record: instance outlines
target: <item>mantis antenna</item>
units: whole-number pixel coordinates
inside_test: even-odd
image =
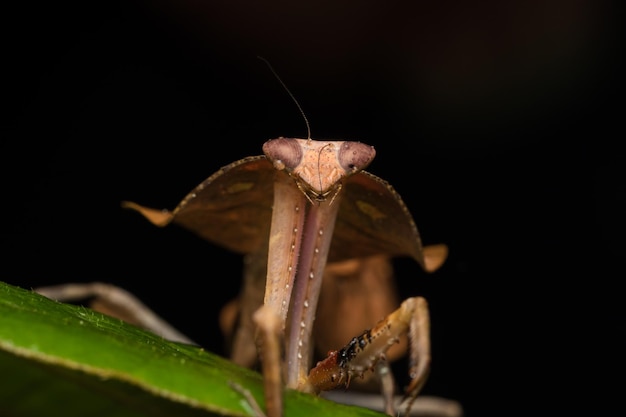
[[[311,134],[309,122],[302,108],[299,103],[295,97],[282,80],[278,75],[268,60],[258,55],[257,58],[263,61],[268,67],[272,73],[292,99],[298,108],[305,122],[307,129],[307,139],[311,141]]]

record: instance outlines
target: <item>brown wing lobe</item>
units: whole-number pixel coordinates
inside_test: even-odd
[[[242,159],[222,168],[204,181],[188,194],[172,212],[154,210],[126,202],[125,206],[137,210],[159,227],[174,222],[213,243],[239,253],[250,253],[259,250],[268,240],[273,197],[273,186],[275,170],[271,162],[262,155]],[[341,201],[328,261],[333,262],[354,258],[382,254],[393,256],[410,256],[424,267],[421,239],[412,217],[400,196],[387,182],[368,172],[362,171],[345,178],[343,185],[344,196]]]
[[[379,254],[385,254],[391,256],[409,256],[416,260],[420,265],[424,266],[421,239],[413,219],[405,204],[397,192],[385,181],[365,170],[346,178],[343,187],[345,195],[342,199],[328,260],[330,262]]]
[[[259,250],[268,238],[273,194],[274,168],[265,156],[253,156],[232,163],[222,168],[193,189],[178,205],[172,212],[163,211],[160,217],[156,215],[157,211],[132,203],[124,202],[123,206],[139,211],[154,224],[162,227],[173,222],[187,229],[213,243],[239,253],[249,253]]]

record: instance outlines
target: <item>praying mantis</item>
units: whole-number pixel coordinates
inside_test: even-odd
[[[245,158],[223,167],[191,191],[172,211],[149,208],[132,202],[124,202],[123,206],[137,211],[160,228],[173,222],[216,244],[246,255],[243,290],[235,307],[240,317],[240,326],[234,334],[231,358],[239,364],[250,366],[256,361],[259,348],[265,384],[265,412],[268,417],[282,417],[282,383],[289,388],[314,394],[344,386],[374,370],[382,379],[386,413],[394,416],[396,411],[392,401],[393,383],[386,354],[408,335],[411,381],[404,394],[409,398],[407,413],[426,380],[430,366],[430,319],[426,300],[421,297],[408,298],[372,328],[354,337],[342,348],[335,347],[311,369],[314,352],[314,323],[324,279],[344,268],[361,269],[357,276],[368,272],[367,264],[385,267],[393,256],[411,256],[428,272],[436,270],[447,257],[446,245],[423,246],[415,222],[399,195],[388,183],[364,170],[377,154],[372,146],[352,141],[323,141],[280,137],[265,142],[262,155]]]

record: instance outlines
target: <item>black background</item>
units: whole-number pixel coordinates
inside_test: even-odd
[[[257,55],[268,59],[301,104],[311,124],[312,138],[358,140],[375,146],[378,155],[367,170],[391,182],[412,212],[425,243],[448,243],[451,257],[439,272],[427,277],[411,260],[397,259],[396,272],[403,298],[419,294],[428,298],[431,307],[434,356],[432,374],[423,392],[461,400],[468,416],[522,410],[559,409],[568,398],[552,397],[564,381],[574,382],[584,391],[605,379],[581,377],[584,369],[618,374],[614,362],[603,361],[613,349],[622,349],[623,315],[615,283],[622,280],[625,187],[623,141],[623,96],[618,91],[617,25],[611,4],[591,1],[433,3],[331,2],[217,2],[128,0],[121,2],[53,2],[10,7],[2,13],[3,103],[0,150],[3,226],[0,280],[27,288],[56,283],[100,281],[113,283],[133,292],[173,324],[212,351],[224,353],[216,318],[221,306],[238,292],[242,257],[213,246],[176,227],[157,229],[136,214],[120,209],[120,200],[132,200],[151,207],[173,208],[186,193],[220,167],[245,156],[260,154],[263,141],[280,136],[306,137],[305,122],[288,95]],[[602,348],[601,355],[591,354],[586,341]]]

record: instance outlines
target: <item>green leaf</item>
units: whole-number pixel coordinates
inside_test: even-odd
[[[236,366],[225,359],[197,347],[168,341],[151,333],[87,308],[56,302],[35,293],[0,282],[0,402],[0,408],[4,416],[39,416],[43,415],[76,416],[95,415],[104,417],[115,416],[208,416],[212,415],[241,416],[253,415],[249,405],[240,393],[230,386],[233,381],[248,390],[263,408],[262,380],[258,373]],[[342,405],[317,397],[290,390],[285,390],[285,415],[289,417],[329,414],[337,416],[381,416],[382,414],[362,408]]]

